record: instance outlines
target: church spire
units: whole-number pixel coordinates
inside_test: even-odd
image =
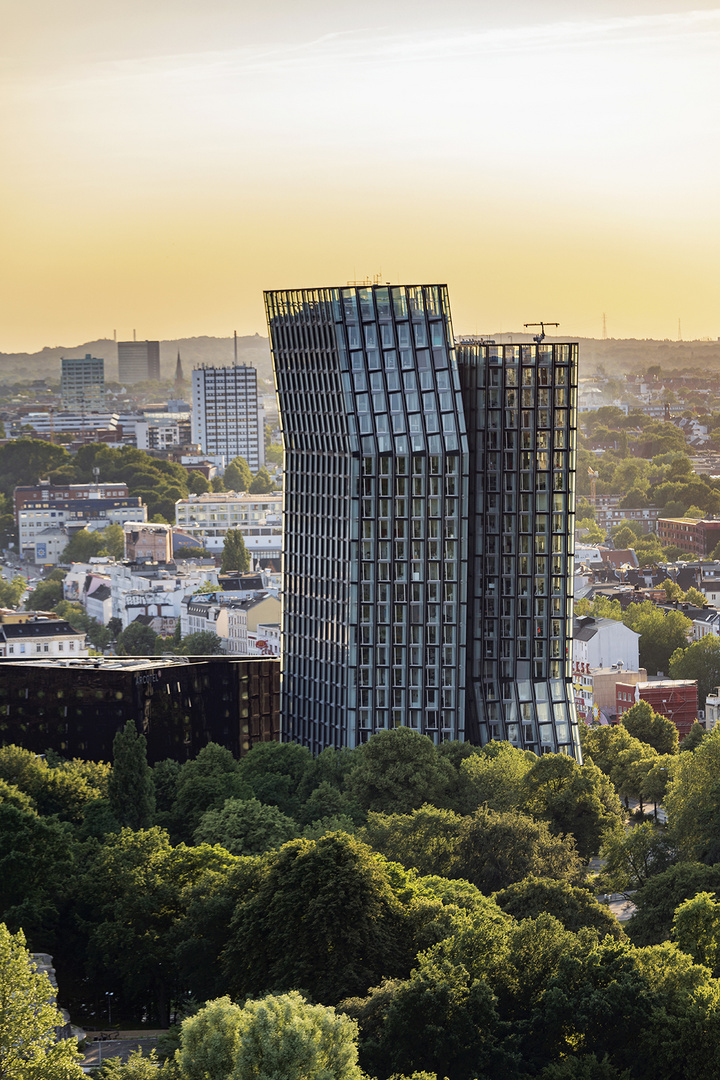
[[[175,377],[175,385],[178,386],[184,381],[182,365],[180,353],[178,349]]]

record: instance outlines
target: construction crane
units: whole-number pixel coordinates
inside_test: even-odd
[[[589,465],[588,470],[588,475],[590,479],[590,483],[591,503],[594,509],[596,506],[596,480],[600,472],[592,469]]]
[[[539,344],[543,341],[546,335],[545,332],[545,326],[551,326],[556,327],[560,324],[556,322],[541,322],[534,323],[525,323],[523,327],[527,328],[540,327],[540,333],[533,336],[533,340]]]

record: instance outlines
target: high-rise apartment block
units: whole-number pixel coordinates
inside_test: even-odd
[[[90,412],[105,409],[105,393],[104,360],[87,354],[82,358],[61,358],[61,396],[63,409],[77,409]]]
[[[246,460],[252,472],[256,472],[264,463],[264,427],[258,397],[256,369],[250,366],[237,365],[225,367],[199,367],[192,372],[192,442],[200,444],[202,451],[209,454],[224,454],[227,462],[239,456]]]
[[[153,380],[160,381],[160,366],[159,341],[147,341],[130,341],[118,342],[118,380],[121,384],[130,385],[143,381]]]
[[[526,749],[580,754],[572,688],[572,582],[577,373],[577,345],[539,343],[508,345],[454,341],[445,286],[388,287],[372,286],[266,293],[266,306],[285,448],[283,664],[282,707],[284,737],[319,749],[357,745],[376,731],[404,724],[435,739],[506,740]]]

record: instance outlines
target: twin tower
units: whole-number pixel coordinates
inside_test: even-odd
[[[454,738],[480,744],[499,738],[535,752],[580,753],[571,677],[577,382],[577,344],[496,344],[470,339],[454,340],[446,286],[374,286],[267,292],[265,299],[285,450],[282,721],[284,736],[312,748],[355,746],[379,730],[405,725],[440,741]]]

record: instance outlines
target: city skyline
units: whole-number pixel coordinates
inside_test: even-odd
[[[713,288],[718,262],[716,191],[720,150],[715,139],[720,9],[711,3],[644,0],[491,4],[451,0],[440,9],[430,3],[355,6],[277,1],[260,11],[217,0],[199,10],[188,2],[92,4],[76,0],[60,9],[46,0],[34,0],[9,12],[1,67],[0,133],[11,165],[0,179],[3,251],[1,352],[34,351],[42,346],[138,333],[138,338],[265,333],[261,291],[377,277],[383,281],[446,280],[452,293],[455,327],[460,334],[518,331],[526,320],[558,319],[562,337],[602,337],[605,313],[608,337],[677,338],[718,337]]]

